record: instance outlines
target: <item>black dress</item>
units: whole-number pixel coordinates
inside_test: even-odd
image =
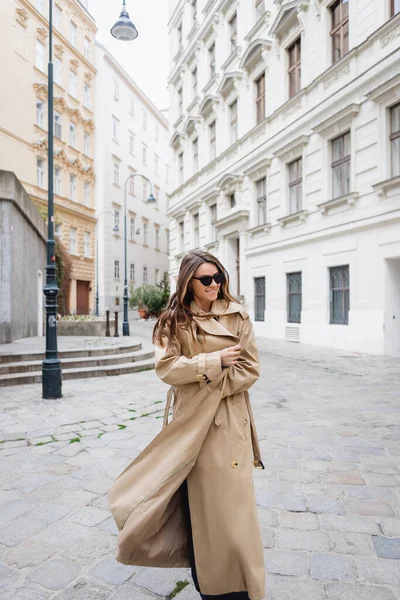
[[[186,519],[189,536],[189,547],[191,567],[192,576],[195,587],[203,600],[250,600],[247,592],[235,592],[219,595],[208,595],[202,594],[200,590],[196,571],[192,533],[188,495],[187,483],[186,480],[183,484],[181,489],[182,493],[182,503],[184,512]]]

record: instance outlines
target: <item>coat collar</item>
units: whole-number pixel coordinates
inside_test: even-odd
[[[194,322],[205,332],[211,335],[220,336],[228,336],[237,339],[239,339],[237,335],[228,329],[217,319],[213,318],[235,313],[239,313],[243,311],[243,307],[238,303],[230,303],[226,308],[224,300],[218,299],[213,302],[211,308],[211,312],[206,312],[199,308],[196,302],[192,301],[190,307],[193,317]]]

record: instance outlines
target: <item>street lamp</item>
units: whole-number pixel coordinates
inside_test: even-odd
[[[151,191],[146,203],[152,205],[156,204],[156,200],[153,194],[153,187],[151,181],[145,176],[139,173],[136,173],[129,176],[125,182],[124,191],[124,297],[123,295],[124,303],[123,336],[129,336],[128,306],[128,293],[127,270],[127,210],[126,212],[127,204],[127,186],[129,181],[135,177],[139,176],[146,180],[150,185]]]
[[[113,213],[109,211],[102,211],[97,217],[96,225],[95,229],[96,239],[96,255],[95,259],[96,263],[96,284],[95,307],[95,316],[99,317],[99,269],[98,246],[98,233],[97,228],[100,217],[105,214],[108,214],[114,217]],[[114,224],[113,231],[116,235],[119,231],[118,225]]]
[[[57,285],[56,274],[54,228],[54,195],[53,191],[54,161],[53,133],[54,121],[53,82],[52,47],[52,0],[49,0],[49,52],[48,75],[48,229],[47,252],[46,281],[44,289],[46,314],[46,341],[45,358],[42,363],[42,399],[57,399],[62,397],[62,386],[61,363],[58,357],[57,340],[57,298],[59,290]]]
[[[122,10],[119,18],[111,29],[110,31],[113,37],[119,40],[124,41],[132,41],[138,37],[138,32],[135,26],[131,20],[130,21],[129,15],[126,9],[126,0],[123,0]]]

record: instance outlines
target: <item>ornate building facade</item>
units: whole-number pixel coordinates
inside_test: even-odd
[[[257,335],[357,351],[400,356],[400,54],[400,3],[395,0],[176,0],[171,0],[169,29],[171,45],[170,102],[171,135],[169,140],[174,151],[174,190],[170,198],[172,277],[176,277],[183,253],[200,246],[216,254],[228,268],[234,294],[242,299],[253,316]]]
[[[54,124],[55,176],[54,180],[55,204],[55,232],[62,240],[71,257],[72,265],[69,297],[64,308],[67,312],[86,314],[93,308],[94,298],[95,186],[94,156],[95,140],[94,109],[95,58],[94,41],[96,30],[95,22],[79,0],[55,0],[53,20],[54,70]],[[0,163],[2,170],[14,171],[43,214],[47,214],[47,107],[48,89],[47,74],[48,52],[48,3],[43,0],[10,0],[1,4],[2,67],[0,77]]]

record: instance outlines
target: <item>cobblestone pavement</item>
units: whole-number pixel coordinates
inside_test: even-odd
[[[252,398],[266,470],[254,474],[267,570],[267,600],[400,600],[400,361],[260,339],[262,377],[253,389]],[[188,583],[175,597],[179,600],[195,600],[197,596],[186,569],[163,570],[128,567],[115,563],[116,529],[108,510],[106,492],[111,482],[159,431],[167,387],[158,381],[153,371],[104,379],[64,381],[64,397],[57,401],[42,401],[40,385],[0,388],[0,596],[2,600],[147,600],[156,597],[166,598]],[[149,341],[149,324],[138,327]]]

